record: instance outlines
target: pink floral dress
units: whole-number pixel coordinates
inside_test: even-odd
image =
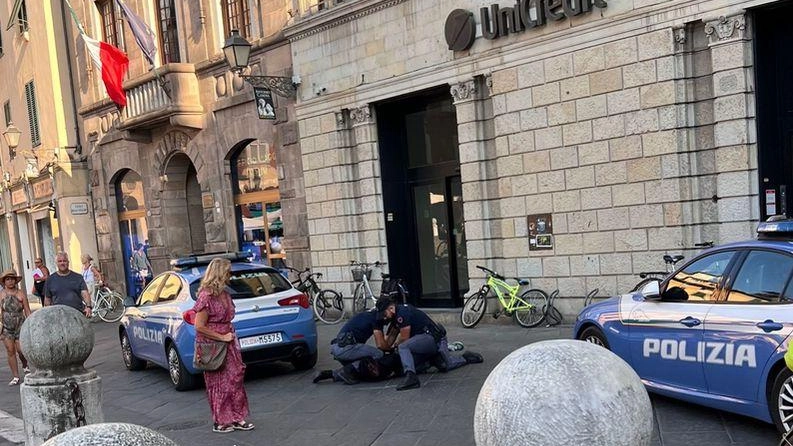
[[[243,382],[245,367],[241,357],[240,346],[235,334],[235,339],[229,343],[224,365],[216,371],[208,371],[204,372],[207,395],[214,422],[220,425],[228,425],[232,423],[244,421],[249,413],[247,397]],[[234,328],[231,322],[235,314],[234,302],[226,291],[217,297],[204,290],[199,292],[197,302],[193,308],[196,312],[207,311],[208,315],[207,327],[221,334],[234,332]],[[202,341],[210,341],[197,332],[197,340]]]

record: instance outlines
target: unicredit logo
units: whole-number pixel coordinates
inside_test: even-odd
[[[517,0],[515,7],[502,7],[496,4],[480,9],[480,21],[482,28],[482,34],[485,38],[490,40],[542,26],[551,21],[556,21],[574,17],[592,11],[595,7],[603,9],[607,7],[607,0]],[[445,37],[450,50],[457,51],[462,51],[471,47],[476,37],[476,27],[475,18],[472,12],[461,9],[455,9],[448,15],[445,26]]]

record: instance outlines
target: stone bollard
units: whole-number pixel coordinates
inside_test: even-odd
[[[490,374],[481,388],[476,405],[474,419],[474,435],[477,446],[514,445],[541,446],[646,446],[650,444],[653,427],[653,414],[649,397],[638,375],[619,357],[603,347],[577,340],[556,340],[534,343],[516,350],[499,363]]]
[[[85,370],[84,363],[94,347],[94,334],[87,318],[75,309],[60,304],[43,308],[33,313],[22,326],[20,338],[22,350],[34,372],[26,375],[20,389],[22,410],[27,446],[38,446],[53,437],[68,430],[87,424],[100,423],[104,420],[101,405],[101,380],[94,371]]]
[[[177,444],[168,438],[152,430],[142,426],[125,423],[99,423],[73,429],[49,439],[43,446],[177,446]]]

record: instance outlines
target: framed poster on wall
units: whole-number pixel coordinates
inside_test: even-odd
[[[553,227],[551,214],[534,214],[527,217],[528,221],[529,243],[529,250],[548,250],[553,249]]]

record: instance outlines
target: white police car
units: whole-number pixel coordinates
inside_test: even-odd
[[[195,315],[192,311],[201,279],[210,260],[216,257],[225,257],[231,260],[231,278],[227,289],[235,301],[236,313],[233,322],[241,347],[243,361],[248,364],[283,360],[291,362],[297,369],[311,369],[317,361],[317,333],[313,313],[308,304],[308,297],[295,289],[278,271],[266,265],[249,262],[245,252],[222,255],[210,255],[187,257],[172,261],[173,270],[158,275],[143,290],[134,307],[128,308],[119,325],[119,336],[124,364],[130,370],[143,370],[148,362],[168,369],[171,380],[177,390],[185,390],[195,387],[199,372],[192,367],[195,337]]]
[[[640,292],[616,297],[586,307],[578,316],[574,330],[574,337],[609,348],[632,366],[651,392],[775,423],[780,432],[793,429],[793,375],[783,361],[793,328],[793,220],[762,222],[758,227],[758,239],[716,247],[702,252],[661,283],[650,284]]]

